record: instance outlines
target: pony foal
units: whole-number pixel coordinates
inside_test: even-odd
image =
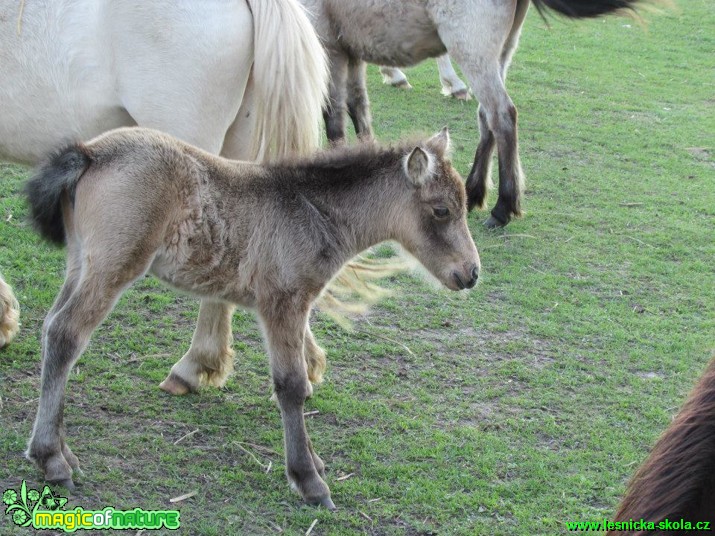
[[[319,380],[325,363],[324,354],[314,341],[308,322],[311,307],[328,283],[354,255],[376,243],[390,239],[398,241],[447,287],[455,291],[475,286],[480,260],[466,223],[466,194],[461,179],[446,157],[449,141],[447,129],[416,145],[382,149],[370,144],[325,152],[309,159],[262,165],[223,159],[159,132],[146,129],[119,129],[59,152],[41,167],[27,188],[35,224],[46,238],[67,245],[67,279],[44,323],[42,342],[42,378],[39,408],[26,455],[44,471],[45,479],[72,488],[72,472],[80,465],[64,439],[63,402],[67,375],[94,331],[126,288],[149,270],[167,284],[206,300],[254,308],[264,331],[275,391],[283,420],[287,479],[306,501],[334,508],[324,477],[324,463],[314,451],[305,428],[302,404],[312,391],[310,380]],[[219,385],[231,369],[231,354],[222,354],[224,362],[190,353],[176,364],[161,387],[170,392],[186,388],[186,379],[198,371],[219,376]]]

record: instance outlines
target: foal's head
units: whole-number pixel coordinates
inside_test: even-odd
[[[467,225],[467,210],[465,189],[462,179],[448,161],[449,132],[445,129],[415,148],[403,158],[403,170],[412,188],[411,206],[400,219],[400,229],[398,239],[406,249],[420,261],[439,281],[452,290],[471,288],[476,284],[480,268],[479,256]]]

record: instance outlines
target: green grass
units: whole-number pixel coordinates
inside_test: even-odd
[[[672,417],[715,350],[715,92],[711,51],[715,50],[715,4],[708,0],[689,0],[677,11],[651,16],[646,29],[623,17],[578,23],[553,20],[549,29],[532,11],[509,75],[509,91],[519,110],[522,165],[527,173],[526,216],[495,233],[481,227],[487,213],[470,214],[470,227],[482,257],[483,277],[472,293],[453,294],[413,277],[400,277],[391,284],[399,291],[347,333],[321,314],[314,319],[314,332],[330,355],[326,381],[307,403],[309,433],[327,466],[337,514],[304,505],[285,483],[280,417],[270,397],[268,368],[259,330],[250,313],[235,314],[236,372],[224,390],[207,389],[198,395],[172,399],[156,387],[189,345],[197,310],[194,300],[175,295],[147,277],[126,293],[78,363],[69,380],[66,414],[69,442],[86,472],[70,506],[181,510],[182,534],[303,534],[317,518],[312,534],[426,535],[430,534],[549,535],[565,532],[564,520],[597,521],[612,515],[628,479]],[[0,268],[22,302],[22,330],[15,344],[0,352],[0,491],[24,480],[37,487],[41,475],[22,455],[36,410],[40,371],[38,335],[43,318],[62,282],[64,253],[43,244],[29,228],[20,189],[27,171],[0,163]],[[450,126],[456,168],[467,175],[477,140],[476,105],[442,98],[433,61],[406,71],[415,90],[408,93],[382,86],[375,67],[368,71],[376,134],[385,141]],[[0,534],[26,534],[2,516]],[[173,506],[168,499],[195,489],[196,495]]]

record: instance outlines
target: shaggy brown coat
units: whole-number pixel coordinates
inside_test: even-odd
[[[304,424],[303,400],[313,392],[309,379],[319,380],[325,365],[324,353],[314,341],[308,322],[313,303],[346,262],[363,250],[383,240],[397,240],[449,289],[471,288],[477,281],[480,260],[466,224],[466,201],[463,183],[446,158],[449,140],[446,129],[420,144],[383,149],[370,145],[327,152],[310,159],[265,165],[222,159],[157,131],[145,129],[120,129],[58,152],[29,183],[28,190],[33,217],[43,236],[67,244],[67,279],[44,323],[42,384],[38,412],[27,454],[44,471],[45,479],[72,487],[72,473],[80,464],[64,440],[63,413],[64,389],[70,369],[88,342],[91,334],[131,283],[149,271],[167,284],[202,298],[202,304],[229,303],[255,309],[262,326],[269,354],[274,386],[284,425],[288,479],[307,501],[334,508],[324,477],[324,465],[311,446]],[[196,387],[196,378],[205,377],[211,383],[221,386],[232,367],[232,352],[216,353],[216,347],[231,347],[224,337],[230,314],[214,320],[220,341],[206,340],[198,328],[191,347],[208,349],[186,354],[172,369],[161,388],[179,394]]]

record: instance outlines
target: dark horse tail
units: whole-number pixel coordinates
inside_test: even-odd
[[[49,241],[60,245],[65,243],[65,232],[62,211],[62,195],[66,192],[70,201],[74,203],[75,188],[80,178],[91,164],[91,158],[86,148],[80,144],[73,144],[56,152],[40,165],[25,187],[30,206],[32,220],[37,231]]]
[[[621,10],[633,10],[638,0],[532,0],[532,2],[541,15],[544,16],[547,8],[551,9],[565,16],[573,18],[584,18],[595,17]]]
[[[715,359],[713,359],[678,414],[660,438],[647,459],[634,475],[616,514],[615,521],[643,520],[658,523],[666,519],[691,521],[694,527],[696,521],[711,521],[711,529],[715,523]],[[648,531],[611,531],[608,535],[644,534]]]

